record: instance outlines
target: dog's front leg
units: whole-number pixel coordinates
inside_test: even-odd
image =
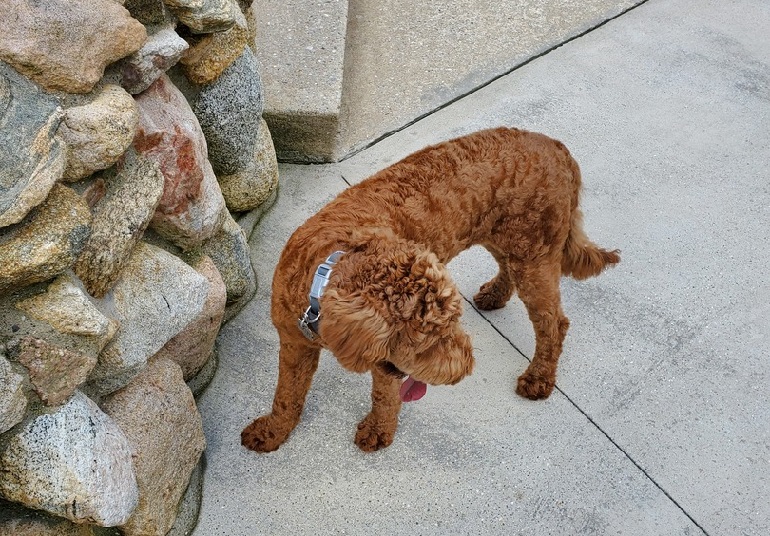
[[[375,451],[388,446],[392,443],[396,431],[401,404],[399,393],[401,379],[386,372],[378,366],[374,366],[371,371],[372,377],[372,408],[370,412],[358,425],[355,442],[361,450],[369,452]]]
[[[299,421],[312,380],[319,363],[320,349],[300,343],[282,341],[279,353],[279,375],[271,413],[255,420],[242,431],[241,436],[242,445],[252,450],[263,452],[275,451],[287,438]]]

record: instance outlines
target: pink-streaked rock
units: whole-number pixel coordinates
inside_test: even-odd
[[[121,533],[126,536],[165,536],[172,526],[177,512],[177,508],[205,446],[202,421],[191,392],[185,383],[179,366],[168,359],[158,359],[151,362],[129,385],[102,401],[102,409],[115,421],[131,443],[134,454],[134,463],[139,491],[139,504],[130,518],[121,528]]]
[[[153,359],[168,359],[177,363],[182,369],[185,380],[189,380],[199,372],[211,355],[224,314],[226,299],[226,287],[219,272],[210,257],[204,256],[192,266],[209,281],[209,291],[201,313],[190,324],[174,337],[155,355]]]
[[[75,181],[86,177],[99,170],[105,169],[114,164],[130,145],[135,135],[138,122],[138,111],[134,100],[124,89],[114,85],[106,85],[90,104],[74,107],[66,110],[64,120],[59,128],[59,133],[66,143],[67,151],[66,167],[64,173],[64,180]]]
[[[124,60],[121,67],[122,86],[131,94],[138,94],[145,90],[167,70],[178,62],[189,46],[185,40],[178,36],[172,27],[164,28],[149,36],[146,42],[141,49]]]
[[[96,357],[56,346],[37,338],[28,337],[23,339],[13,348],[9,348],[9,352],[15,360],[22,364],[28,371],[29,377],[35,391],[46,406],[57,406],[67,401],[74,393],[76,388],[84,382],[96,363]]]
[[[165,179],[164,192],[150,226],[161,236],[184,249],[189,249],[202,243],[216,232],[219,216],[225,205],[219,185],[207,156],[207,145],[199,124],[185,98],[166,75],[162,75],[144,92],[137,96],[140,115],[140,123],[134,145],[137,152],[158,162]]]
[[[47,0],[43,2],[33,2],[26,0],[3,0],[2,7],[3,24],[0,34],[0,58],[48,90],[56,90],[72,93],[89,93],[102,76],[107,65],[138,50],[146,40],[147,34],[143,25],[131,17],[128,11],[114,0]]]

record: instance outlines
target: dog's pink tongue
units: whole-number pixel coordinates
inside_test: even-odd
[[[409,402],[418,400],[426,394],[427,388],[426,384],[409,376],[402,384],[400,391],[400,397],[403,402]]]

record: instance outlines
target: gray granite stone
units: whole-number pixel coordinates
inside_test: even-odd
[[[89,377],[89,389],[100,395],[111,393],[129,383],[145,366],[148,360],[172,338],[191,322],[201,311],[208,292],[208,280],[178,258],[155,246],[139,242],[125,265],[117,282],[101,303],[114,312],[115,317],[120,323],[120,328],[114,338],[101,352],[97,366]]]
[[[24,377],[13,370],[10,363],[2,353],[0,353],[0,434],[5,432],[20,422],[25,414],[27,406],[27,400],[25,396],[23,387]]]
[[[191,101],[192,109],[199,121],[208,145],[209,159],[215,172],[219,174],[229,174],[245,167],[253,158],[263,107],[262,87],[256,58],[250,49],[246,48],[237,60],[224,71],[217,81],[210,85],[202,87]]]
[[[227,306],[223,322],[226,322],[236,314],[252,297],[256,289],[256,276],[251,263],[249,246],[244,232],[226,210],[223,215],[224,221],[218,233],[204,243],[201,249],[206,254],[210,256],[220,273],[225,284],[227,295]]]
[[[217,177],[228,209],[232,212],[241,212],[253,210],[269,199],[278,186],[278,169],[275,151],[270,133],[266,123],[261,120],[253,155],[252,160],[243,168],[231,174],[221,174]]]
[[[130,12],[131,16],[146,26],[171,25],[176,24],[176,18],[171,12],[162,0],[125,0],[124,7]]]
[[[0,151],[0,228],[19,222],[34,207],[44,200],[55,182],[61,178],[65,164],[65,147],[60,137],[56,133],[63,116],[57,100],[23,77],[5,63],[0,60],[0,146],[10,149]]]
[[[54,413],[41,415],[31,421],[7,441],[0,457],[3,470],[0,474],[0,494],[10,500],[63,517],[78,523],[94,523],[106,526],[120,525],[127,520],[137,505],[138,495],[129,442],[113,420],[104,414],[95,403],[81,393],[77,393],[69,402]]]
[[[162,74],[172,66],[177,63],[189,47],[186,41],[177,35],[172,25],[151,34],[143,46],[136,52],[121,62],[121,84],[130,94],[138,94],[145,90]]]

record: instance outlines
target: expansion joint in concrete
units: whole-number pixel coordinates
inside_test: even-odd
[[[710,535],[703,527],[665,488],[620,445],[593,418],[564,391],[557,384],[555,388],[569,403],[589,421],[594,428],[598,431],[620,452],[659,490],[695,525],[707,536]],[[531,362],[531,360],[521,349],[516,346],[512,340],[493,323],[483,315],[467,297],[463,296],[465,300],[490,326],[495,331],[519,354],[525,359]]]

